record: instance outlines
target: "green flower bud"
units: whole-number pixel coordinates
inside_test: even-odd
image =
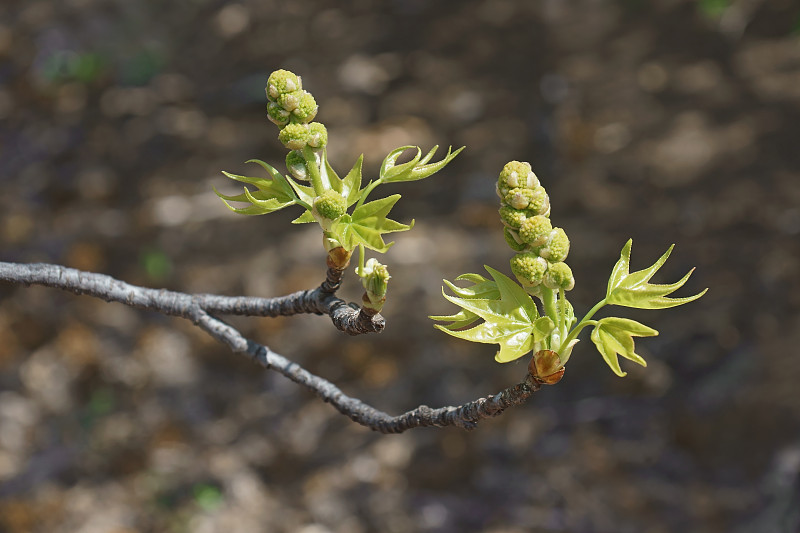
[[[504,230],[504,236],[507,243],[512,249],[518,252],[522,251],[526,248],[526,244],[520,241],[519,237],[515,234],[518,233],[506,227]]]
[[[552,229],[550,218],[540,215],[536,215],[525,220],[522,224],[519,231],[519,235],[522,241],[534,246],[539,246],[545,243]]]
[[[510,262],[512,271],[523,286],[536,286],[540,284],[548,268],[547,261],[533,253],[522,253],[514,256]]]
[[[289,71],[281,69],[273,72],[269,76],[266,89],[266,93],[269,100],[273,101],[277,101],[280,96],[285,93],[297,91],[302,89],[301,78],[293,73]]]
[[[296,91],[292,92],[284,93],[278,97],[277,102],[281,107],[287,111],[293,111],[298,107],[299,103],[304,91]]]
[[[298,100],[297,106],[291,113],[291,119],[293,122],[308,123],[317,115],[318,107],[314,98],[311,94],[305,91],[302,91]]]
[[[326,128],[322,123],[317,122],[313,122],[308,125],[309,134],[307,144],[314,148],[322,148],[328,143],[328,136]]]
[[[551,289],[563,289],[567,291],[574,289],[575,282],[573,274],[569,266],[563,262],[557,262],[549,265],[549,268],[544,276],[543,283],[545,286]]]
[[[501,220],[505,226],[516,229],[521,227],[522,223],[526,220],[526,215],[524,211],[504,205],[500,207],[499,212]]]
[[[283,128],[279,134],[279,139],[285,147],[291,150],[300,150],[307,144],[309,137],[309,127],[305,124],[294,124],[290,123]]]
[[[375,258],[370,258],[364,266],[363,272],[359,272],[360,268],[356,268],[356,273],[360,275],[365,292],[362,301],[366,309],[370,309],[376,313],[380,311],[385,301],[388,285],[388,281],[391,277],[386,266],[378,262]]]
[[[280,105],[274,102],[269,102],[267,106],[267,112],[269,120],[278,126],[282,127],[289,123],[290,113],[282,108]]]
[[[347,204],[345,199],[337,192],[333,190],[326,190],[313,201],[313,210],[322,217],[326,219],[333,220],[337,219],[346,212]]]
[[[287,170],[292,174],[292,176],[300,180],[308,180],[308,173],[305,159],[299,151],[291,151],[287,154],[286,161]]]
[[[532,189],[539,186],[539,180],[533,172],[529,163],[516,161],[511,161],[505,165],[501,172],[497,183],[497,187],[501,197],[507,195],[510,190],[516,188],[525,188]]]
[[[532,196],[527,208],[530,211],[534,214],[547,216],[549,215],[550,205],[549,197],[544,187],[538,186],[532,189]]]
[[[534,192],[531,190],[517,187],[512,189],[504,196],[503,201],[512,208],[521,210],[527,208],[530,203],[534,198]]]
[[[561,228],[554,228],[549,234],[544,244],[539,251],[539,255],[552,263],[564,261],[568,255],[570,243],[565,231]]]

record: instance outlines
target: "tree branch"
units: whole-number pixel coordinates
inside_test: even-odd
[[[467,430],[475,428],[480,420],[500,415],[508,408],[524,403],[540,386],[530,375],[522,382],[498,393],[457,406],[449,406],[435,409],[422,405],[399,416],[392,416],[345,394],[332,383],[309,372],[300,366],[265,346],[245,338],[239,331],[211,314],[215,313],[257,316],[274,316],[304,313],[328,314],[338,329],[353,334],[382,331],[385,323],[380,314],[370,317],[333,295],[330,284],[311,291],[301,291],[279,298],[230,297],[207,294],[192,295],[178,292],[145,288],[132,285],[103,274],[85,272],[57,265],[8,263],[0,262],[0,279],[27,286],[34,284],[71,291],[77,294],[88,294],[102,299],[188,319],[235,352],[249,357],[265,368],[276,371],[317,394],[320,398],[359,424],[383,433],[400,433],[416,427],[433,427],[456,426]],[[330,270],[326,282],[331,280]]]

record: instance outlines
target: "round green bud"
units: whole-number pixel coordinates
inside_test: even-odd
[[[497,184],[498,191],[500,192],[501,196],[505,196],[512,188],[526,188],[531,189],[539,185],[539,180],[533,172],[529,163],[516,161],[511,161],[505,165],[500,174]]]
[[[313,122],[308,125],[309,134],[307,144],[314,148],[322,148],[328,143],[328,136],[326,127],[321,123],[317,122]]]
[[[292,175],[294,177],[300,180],[308,180],[308,172],[305,159],[299,151],[291,151],[287,154],[286,161],[286,168]]]
[[[536,215],[525,220],[520,227],[519,231],[519,235],[522,241],[533,246],[539,246],[545,243],[552,229],[552,225],[550,219],[541,215]]]
[[[291,119],[293,122],[308,123],[317,115],[318,107],[314,98],[311,94],[305,91],[301,91],[297,105],[291,113]]]
[[[532,189],[532,194],[527,209],[534,214],[548,216],[550,207],[549,197],[544,187],[538,186]]]
[[[282,127],[289,123],[290,117],[290,113],[282,108],[280,105],[274,102],[269,102],[267,106],[267,112],[269,120],[278,126]]]
[[[504,196],[503,201],[512,208],[521,210],[526,209],[534,198],[534,191],[527,189],[517,187],[512,189]]]
[[[526,215],[524,211],[504,205],[500,207],[499,212],[501,220],[505,226],[516,229],[520,227],[522,223],[526,220]]]
[[[290,123],[283,128],[279,134],[279,139],[285,147],[291,150],[300,150],[308,143],[309,135],[309,127],[305,124],[300,124]]]
[[[298,107],[301,98],[304,92],[305,91],[296,91],[280,94],[276,102],[285,110],[290,112],[294,110]]]
[[[519,237],[514,235],[518,232],[506,227],[504,229],[504,237],[507,243],[514,251],[521,252],[526,248],[526,244],[520,241]]]
[[[313,203],[313,209],[322,217],[330,220],[334,220],[345,214],[347,206],[346,200],[337,192],[329,189],[324,191],[321,195],[316,198]]]
[[[292,92],[302,89],[301,78],[289,71],[281,69],[273,72],[269,76],[266,89],[266,93],[269,100],[273,101],[277,101],[280,96],[285,93]]]
[[[575,282],[573,274],[569,266],[563,262],[557,262],[549,265],[549,266],[543,280],[543,284],[550,289],[562,289],[566,291],[572,290],[574,288]]]
[[[522,253],[514,256],[510,261],[511,269],[514,274],[523,286],[536,286],[541,283],[548,268],[547,261],[533,253]]]
[[[561,228],[554,228],[549,234],[544,244],[539,251],[539,255],[552,263],[560,262],[565,260],[569,252],[570,243],[565,231]]]

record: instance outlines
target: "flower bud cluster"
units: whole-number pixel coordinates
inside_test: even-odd
[[[501,200],[499,212],[504,228],[504,237],[511,248],[518,253],[511,260],[511,269],[519,281],[526,287],[535,287],[542,285],[550,289],[558,289],[571,290],[574,286],[574,278],[568,265],[564,262],[569,252],[569,240],[563,228],[553,227],[549,217],[550,213],[550,201],[546,191],[527,162],[511,161],[504,166],[497,183],[497,193]]]
[[[328,143],[327,131],[324,125],[318,122],[312,122],[318,111],[318,106],[313,96],[308,92],[302,89],[302,81],[300,77],[289,71],[281,69],[273,72],[268,78],[266,93],[268,99],[267,112],[269,120],[281,128],[279,139],[284,146],[293,151],[287,158],[287,168],[297,179],[306,179],[307,172],[305,161],[300,152],[307,146],[313,149],[321,149]]]

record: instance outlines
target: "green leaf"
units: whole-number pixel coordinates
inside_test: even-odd
[[[379,177],[383,178],[390,168],[394,167],[396,161],[400,155],[405,151],[409,149],[418,148],[414,146],[407,145],[395,149],[388,154],[382,163],[379,172]]]
[[[301,224],[306,223],[317,222],[310,211],[306,210],[301,216],[293,220],[291,224]]]
[[[347,198],[347,196],[343,194],[343,182],[331,166],[328,160],[326,148],[322,153],[322,164],[320,170],[320,176],[323,184],[329,184],[329,187]]]
[[[426,164],[433,156],[438,147],[436,145],[424,158],[420,159],[421,150],[417,147],[406,146],[393,151],[387,158],[381,168],[381,178],[383,183],[394,183],[399,182],[414,181],[426,178],[439,171],[451,161],[462,151],[464,146],[452,153],[452,147],[448,148],[446,156],[440,161],[436,163]],[[412,148],[417,148],[417,154],[412,160],[407,163],[394,167],[394,163],[399,155],[403,151]]]
[[[615,317],[608,317],[598,321],[591,334],[591,339],[606,362],[616,375],[623,377],[627,374],[621,370],[617,354],[646,367],[646,362],[642,357],[635,353],[633,336],[643,337],[659,335],[656,330],[633,320]]]
[[[258,160],[249,160],[248,163],[253,162],[258,164],[270,174],[271,179],[266,178],[242,176],[226,172],[221,172],[226,176],[237,181],[252,185],[258,188],[255,192],[245,188],[244,193],[237,195],[223,195],[214,188],[215,193],[223,200],[230,209],[238,213],[252,215],[269,213],[297,203],[305,206],[303,201],[296,196],[292,188],[285,178],[276,170],[265,162]],[[249,202],[259,209],[233,207],[227,202],[232,201]]]
[[[487,280],[481,276],[473,274],[466,274],[456,279],[465,279],[474,283],[472,287],[458,287],[445,280],[445,284],[455,292],[466,297],[451,296],[443,291],[443,297],[462,308],[454,315],[429,317],[435,320],[452,322],[446,325],[436,325],[435,327],[455,337],[474,342],[499,344],[500,348],[495,357],[498,362],[508,362],[521,357],[532,350],[535,342],[541,341],[553,328],[553,323],[548,319],[549,324],[539,320],[537,308],[533,301],[523,288],[503,274],[487,266],[486,269],[492,277],[494,281]],[[482,318],[484,322],[470,329],[465,330],[459,329],[473,323]]]
[[[388,233],[410,230],[413,226],[413,219],[409,226],[387,218],[388,213],[401,196],[397,194],[364,204],[356,208],[351,216],[346,214],[333,222],[330,231],[345,248],[350,251],[360,244],[381,253],[385,253],[393,243],[386,244],[381,236]]]
[[[652,265],[645,269],[631,273],[629,273],[629,268],[632,239],[623,247],[620,258],[612,270],[607,289],[606,303],[634,308],[649,309],[660,309],[673,307],[694,301],[704,295],[708,289],[692,296],[680,298],[668,298],[667,296],[684,285],[695,269],[690,270],[682,279],[675,283],[663,285],[648,283],[654,274],[663,266],[673,249],[673,245]]]
[[[306,208],[310,210],[316,195],[313,188],[308,186],[298,184],[291,177],[287,176],[285,178],[287,182],[288,182],[300,201],[299,203],[304,203]]]
[[[347,206],[349,207],[357,202],[360,196],[360,190],[362,179],[362,175],[363,153],[355,163],[353,167],[344,178],[341,193],[347,202]]]

